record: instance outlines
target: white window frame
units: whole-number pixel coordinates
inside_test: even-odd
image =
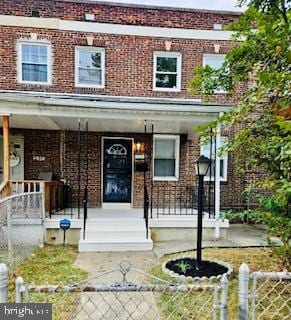
[[[104,88],[105,86],[105,49],[100,47],[80,46],[76,46],[75,49],[75,86],[77,87],[90,88]],[[79,52],[81,51],[89,51],[99,53],[101,53],[101,83],[100,85],[94,84],[84,84],[79,82]]]
[[[223,176],[220,176],[220,181],[225,182],[227,182],[228,176],[228,153],[224,153],[223,155],[219,157],[219,158],[223,160]],[[204,151],[205,146],[209,146],[210,149],[210,142],[206,143],[208,144],[201,145],[200,150],[200,155],[204,155],[208,157],[209,157],[209,154],[206,154]],[[224,136],[221,136],[220,140],[217,144],[217,146],[216,147],[218,152],[219,148],[223,146],[223,144],[221,144],[223,138],[226,144],[228,140],[228,138]],[[204,178],[205,181],[214,181],[214,170],[213,170],[211,178],[208,174]],[[213,140],[213,148],[215,142]]]
[[[204,68],[207,64],[206,62],[207,58],[217,60],[222,60],[224,61],[226,57],[226,54],[203,54],[202,64]],[[220,89],[218,89],[214,91],[214,93],[219,94],[223,94],[227,93],[227,91]]]
[[[180,154],[180,136],[178,135],[169,135],[155,134],[153,137],[153,158],[152,162],[153,178],[154,181],[178,181],[179,179],[179,168],[180,160],[179,162]],[[175,176],[155,176],[154,173],[155,153],[155,142],[157,139],[160,140],[164,139],[165,140],[174,140],[175,142]]]
[[[156,51],[154,54],[153,58],[154,62],[153,71],[153,90],[156,91],[164,91],[177,92],[181,91],[181,82],[182,62],[182,56],[180,52],[173,52]],[[164,88],[156,87],[157,59],[159,57],[164,57],[177,58],[177,72],[165,72],[168,74],[177,74],[177,86],[174,88]],[[162,73],[160,72],[159,72],[157,73]]]
[[[52,64],[51,43],[42,41],[31,41],[27,40],[23,41],[22,40],[17,42],[17,79],[18,83],[30,84],[45,85],[51,85],[52,83]],[[47,80],[46,82],[38,81],[32,81],[22,80],[22,46],[23,44],[32,45],[43,45],[47,46]]]

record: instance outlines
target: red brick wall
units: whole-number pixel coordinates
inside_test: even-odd
[[[78,132],[69,131],[67,132],[38,130],[27,130],[15,129],[11,131],[13,135],[23,135],[25,147],[25,179],[36,179],[40,172],[48,171],[52,171],[55,179],[63,178],[71,185],[73,193],[73,199],[76,205],[78,190]],[[146,157],[147,161],[150,165],[150,170],[146,175],[146,182],[149,192],[151,189],[151,151],[152,139],[151,135],[137,134],[89,132],[88,138],[89,144],[89,172],[88,176],[89,206],[101,206],[101,140],[103,136],[108,137],[112,137],[117,136],[134,138],[135,141],[146,142]],[[187,135],[181,135],[180,140],[180,177],[178,182],[153,182],[153,191],[155,202],[157,195],[158,189],[167,186],[197,186],[197,180],[194,170],[193,162],[200,154],[200,149],[198,137],[188,141]],[[245,180],[234,172],[233,161],[233,155],[229,153],[228,170],[228,177],[227,182],[221,182],[221,204],[222,208],[240,208],[244,204],[244,200],[241,194],[245,186]],[[143,196],[144,174],[135,170],[134,175],[133,202],[134,206],[143,206]],[[85,137],[83,132],[82,140],[81,155],[81,195],[83,195],[85,182]],[[34,155],[45,156],[45,161],[40,162],[32,160]]]
[[[1,0],[0,14],[26,16],[31,16],[32,11],[37,11],[41,17],[48,17],[58,18],[66,20],[71,20],[84,21],[85,13],[94,13],[96,22],[135,25],[142,25],[159,27],[201,29],[213,29],[213,23],[220,23],[225,26],[234,21],[239,16],[236,14],[221,14],[217,12],[201,12],[193,10],[180,10],[176,8],[172,10],[166,9],[160,9],[111,5],[106,5],[91,1],[91,3],[83,1],[83,3],[76,1],[35,0]]]
[[[105,88],[75,88],[75,47],[79,45],[86,45],[86,33],[32,29],[30,28],[0,27],[0,40],[1,44],[0,53],[0,89],[57,92],[88,94],[92,93],[97,94],[131,96],[163,97],[178,98],[202,98],[198,96],[193,96],[188,93],[188,83],[192,76],[193,69],[201,65],[203,53],[214,53],[213,41],[205,40],[195,40],[171,39],[172,43],[171,51],[182,52],[182,84],[180,92],[165,92],[153,91],[153,51],[165,51],[165,39],[128,36],[107,35],[95,34],[94,45],[105,48]],[[30,32],[38,33],[39,39],[45,38],[52,43],[52,85],[45,85],[21,84],[17,82],[17,54],[16,45],[18,39],[26,39]],[[229,97],[225,94],[218,94],[211,100],[217,103],[233,103],[238,101],[244,86],[240,85],[237,90],[237,96]],[[221,53],[226,53],[234,44],[228,41],[214,41],[221,44]]]

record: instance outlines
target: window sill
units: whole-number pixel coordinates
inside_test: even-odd
[[[104,89],[105,87],[105,85],[93,85],[79,84],[75,84],[75,87],[80,88],[89,88]]]
[[[155,87],[154,86],[153,91],[160,92],[181,92],[181,89],[164,88],[157,88]]]
[[[153,181],[179,181],[179,178],[177,177],[153,177]]]
[[[205,177],[204,180],[206,182],[210,182],[208,181],[213,182],[215,181],[214,177],[211,178],[211,180],[207,177]],[[221,176],[220,181],[221,182],[227,182],[227,178],[222,178]]]
[[[40,85],[49,86],[53,84],[50,82],[45,82],[29,81],[18,81],[19,84],[23,84],[34,85]]]

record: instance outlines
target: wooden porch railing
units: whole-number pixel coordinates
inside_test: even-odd
[[[4,181],[4,182],[0,184],[0,199],[7,197],[11,195],[11,182],[8,180]]]
[[[53,181],[31,180],[12,180],[4,182],[0,185],[0,198],[4,198],[11,195],[24,193],[37,192],[44,192],[45,206],[45,212],[46,216],[51,215],[51,214],[61,210],[64,208],[64,199],[63,195],[64,183],[61,181]]]

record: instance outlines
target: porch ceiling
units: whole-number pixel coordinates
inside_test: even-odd
[[[144,132],[144,119],[149,125],[153,124],[155,133],[167,133],[194,134],[193,128],[198,124],[207,123],[217,116],[219,112],[228,110],[231,106],[211,105],[204,104],[196,100],[164,99],[133,97],[116,97],[85,95],[64,95],[37,93],[15,92],[2,92],[0,94],[0,109],[2,114],[11,114],[11,128],[58,130],[78,130],[78,119],[89,119],[89,131],[106,132]]]

